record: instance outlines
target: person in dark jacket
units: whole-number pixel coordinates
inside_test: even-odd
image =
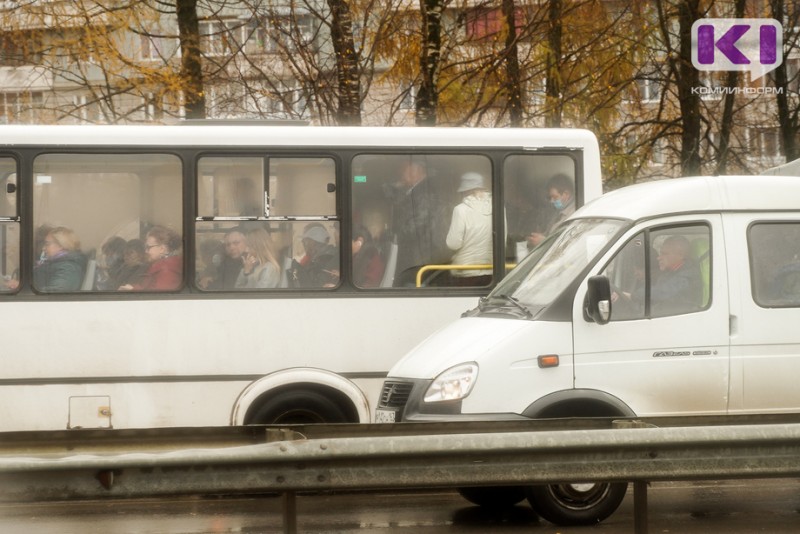
[[[73,291],[80,290],[86,265],[86,257],[80,250],[80,243],[72,230],[64,227],[54,227],[45,236],[42,249],[42,258],[34,268],[33,279],[35,290],[46,292]]]
[[[658,253],[657,260],[660,273],[651,290],[651,305],[653,316],[661,316],[692,312],[699,310],[702,293],[702,284],[698,265],[691,259],[691,246],[688,240],[682,236],[675,235],[665,239]]]
[[[319,223],[312,223],[307,225],[302,236],[302,242],[305,252],[304,257],[299,261],[293,260],[289,275],[291,287],[312,288],[324,287],[328,288],[338,286],[339,278],[339,256],[338,249],[330,243],[330,236],[327,230]]]
[[[404,168],[399,180],[385,188],[385,192],[392,203],[392,232],[398,244],[397,274],[395,278],[395,286],[414,286],[418,269],[427,264],[445,263],[449,257],[445,244],[445,238],[447,231],[447,210],[438,191],[428,176],[426,166],[420,161],[411,161]]]

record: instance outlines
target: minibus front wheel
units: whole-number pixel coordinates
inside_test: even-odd
[[[614,513],[621,503],[625,496],[628,484],[624,482],[620,483],[593,483],[577,483],[531,486],[526,491],[528,500],[532,508],[543,518],[552,523],[563,526],[593,525],[602,521]]]

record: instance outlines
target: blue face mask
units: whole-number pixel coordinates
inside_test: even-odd
[[[560,211],[564,209],[564,205],[561,199],[560,198],[555,200],[551,201],[552,206],[557,210]]]

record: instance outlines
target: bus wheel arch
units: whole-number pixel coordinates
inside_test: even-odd
[[[263,377],[253,382],[244,389],[234,404],[231,421],[231,425],[261,424],[356,423],[370,421],[368,401],[359,387],[346,378],[326,370],[297,368],[283,370]]]
[[[614,513],[621,503],[627,491],[628,482],[600,483],[584,482],[529,486],[526,490],[528,501],[537,514],[552,523],[564,526],[579,525],[589,525],[599,523]],[[588,417],[632,417],[636,415],[628,405],[615,396],[596,390],[568,390],[550,394],[535,402],[525,410],[524,415],[534,418]]]

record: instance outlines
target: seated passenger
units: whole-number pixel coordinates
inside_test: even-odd
[[[140,239],[131,239],[125,245],[123,257],[123,264],[118,273],[118,277],[119,285],[139,285],[143,283],[149,267],[145,250],[144,242]]]
[[[226,230],[222,243],[224,247],[224,253],[220,258],[220,262],[207,268],[207,272],[202,273],[198,278],[198,286],[202,289],[212,290],[233,289],[235,285],[242,267],[242,256],[246,245],[245,228],[237,226]]]
[[[51,228],[45,236],[42,251],[42,257],[34,268],[33,277],[34,286],[37,290],[46,292],[65,291],[76,291],[81,288],[86,262],[86,256],[80,252],[80,243],[72,230],[64,227]]]
[[[96,285],[97,289],[103,291],[112,290],[116,290],[122,283],[119,276],[120,271],[124,265],[124,254],[126,242],[123,238],[116,236],[107,240],[101,247],[101,257],[98,263],[98,269]]]
[[[272,240],[268,232],[262,228],[257,228],[248,231],[245,237],[245,249],[242,255],[242,267],[235,283],[236,289],[273,288],[277,287],[280,281],[280,267],[275,254]]]
[[[316,287],[335,287],[339,280],[339,261],[337,248],[329,243],[330,237],[326,229],[320,223],[310,223],[305,229],[301,240],[306,253],[300,261],[293,260],[291,271],[289,277],[293,287],[311,288]]]
[[[353,263],[353,280],[356,286],[364,288],[371,288],[379,286],[383,276],[385,265],[379,250],[374,244],[371,234],[366,228],[360,227],[354,231],[352,243]]]
[[[702,283],[699,269],[696,263],[691,260],[691,246],[688,240],[681,236],[674,235],[665,239],[658,253],[657,260],[660,273],[651,290],[651,311],[653,316],[662,316],[683,313],[688,313],[699,309],[702,297]]]
[[[182,241],[181,236],[171,229],[161,226],[155,226],[147,233],[144,246],[146,256],[150,264],[142,282],[138,284],[127,284],[120,286],[119,290],[154,291],[165,291],[178,289],[182,281],[182,263],[181,249]]]

